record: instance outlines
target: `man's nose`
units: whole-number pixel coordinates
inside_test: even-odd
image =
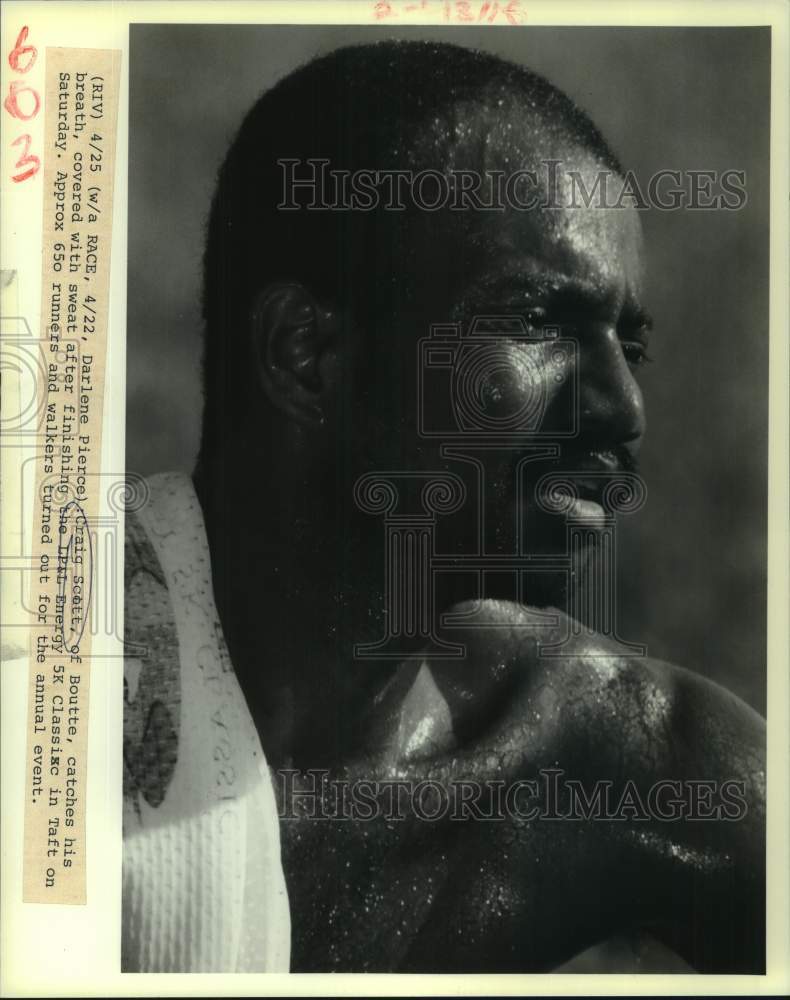
[[[645,417],[642,393],[624,353],[622,343],[615,326],[598,327],[579,347],[579,428],[583,438],[605,446],[631,443],[636,447],[645,430]]]

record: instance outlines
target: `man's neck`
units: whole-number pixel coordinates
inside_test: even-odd
[[[339,633],[338,620],[349,620],[363,588],[356,588],[356,601],[338,593],[337,565],[325,538],[323,545],[294,531],[294,524],[311,523],[308,517],[290,507],[275,509],[256,493],[254,512],[251,508],[249,489],[229,490],[227,481],[217,485],[198,468],[193,481],[203,511],[211,558],[215,603],[232,662],[257,727],[266,758],[273,767],[301,761],[312,767],[337,761],[352,753],[361,739],[368,705],[393,672],[393,666],[356,662],[350,646]],[[365,635],[348,627],[347,634]],[[289,512],[286,521],[280,515],[283,508]]]

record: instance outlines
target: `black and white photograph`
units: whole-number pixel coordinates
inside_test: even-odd
[[[518,3],[472,1],[469,23],[420,25],[394,0],[369,24],[129,24],[128,213],[126,320],[126,510],[124,554],[122,972],[765,974],[770,182],[772,32],[770,26],[546,26],[507,23]]]

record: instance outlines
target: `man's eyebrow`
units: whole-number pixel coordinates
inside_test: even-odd
[[[516,270],[487,275],[477,281],[464,297],[466,303],[481,295],[503,297],[508,305],[507,298],[526,293],[539,299],[550,308],[573,306],[573,311],[582,311],[595,315],[608,315],[615,311],[619,313],[617,323],[628,328],[648,331],[653,329],[653,320],[648,311],[628,292],[621,306],[619,292],[613,289],[604,289],[595,283],[564,272],[528,264]]]
[[[639,303],[631,299],[626,299],[622,309],[620,317],[618,321],[618,326],[624,326],[630,329],[636,329],[648,332],[654,330],[654,322],[651,314]]]
[[[573,275],[542,267],[528,266],[517,270],[485,276],[474,283],[464,297],[466,301],[482,295],[510,300],[520,295],[533,297],[550,307],[566,308],[572,305],[574,310],[596,313],[610,313],[618,307],[618,295],[616,291],[606,289]]]
[[[528,257],[519,259],[517,266],[510,266],[490,271],[479,278],[474,284],[475,288],[488,290],[515,289],[526,289],[553,290],[571,284],[585,285],[577,277],[551,268],[533,258]]]

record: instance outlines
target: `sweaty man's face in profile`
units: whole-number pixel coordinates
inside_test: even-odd
[[[437,551],[497,555],[564,552],[567,514],[583,519],[595,532],[604,517],[600,503],[610,474],[633,469],[644,428],[643,403],[635,372],[644,361],[649,323],[642,307],[642,242],[639,215],[631,208],[574,207],[567,171],[578,171],[588,192],[605,165],[558,130],[532,120],[515,104],[492,115],[485,104],[457,108],[453,119],[436,119],[414,146],[420,167],[512,173],[519,169],[535,171],[538,183],[517,188],[520,199],[550,200],[551,208],[417,212],[391,218],[387,238],[397,242],[398,253],[389,255],[398,274],[380,275],[374,329],[361,330],[362,359],[353,403],[354,453],[350,463],[355,473],[445,471],[460,475],[467,485],[467,500],[460,511],[437,519]],[[521,599],[534,604],[564,604],[567,581],[561,574],[543,572],[518,587],[506,574],[488,573],[485,596]],[[427,356],[417,342],[429,336],[433,324],[459,324],[461,337]],[[457,572],[439,580],[449,600],[481,596],[474,578]],[[554,492],[555,507],[536,496],[536,483],[547,474],[561,474],[569,489]],[[475,317],[506,317],[510,322],[479,324],[472,341],[465,340]],[[477,497],[475,469],[483,466],[484,496]],[[558,187],[548,191],[552,160],[561,162],[554,172]],[[616,193],[618,178],[609,170],[608,184]],[[514,318],[523,323],[523,333],[514,333]],[[453,457],[442,453],[442,445],[453,448]]]

